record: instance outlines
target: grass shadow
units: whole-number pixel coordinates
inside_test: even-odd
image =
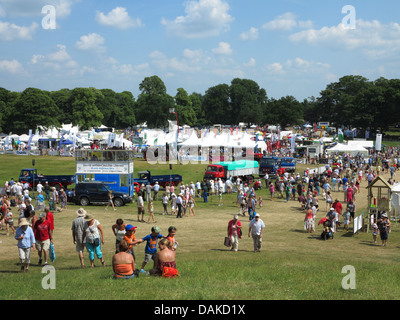
[[[220,249],[212,248],[214,249],[210,249],[210,251],[214,251],[227,252],[232,252],[232,250],[230,249]],[[238,249],[237,253],[238,252],[253,252],[253,250],[248,250]]]
[[[11,274],[15,273],[16,274],[21,273],[20,271],[12,270],[0,270],[0,274]]]
[[[364,240],[365,241],[360,241],[359,244],[372,247],[378,247],[381,246],[377,243],[373,243],[373,242],[371,243],[370,241],[366,241]]]

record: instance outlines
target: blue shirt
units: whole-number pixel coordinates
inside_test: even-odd
[[[158,236],[151,237],[153,236],[150,234],[143,238],[142,239],[142,240],[147,241],[145,249],[145,253],[153,254],[157,252],[157,243],[158,239],[164,237],[160,234],[158,234]]]
[[[24,238],[22,240],[18,240],[18,247],[24,249],[30,248],[31,247],[36,243],[34,235],[32,228],[28,226],[26,230],[24,231],[22,228],[22,227],[17,228],[15,236],[15,239],[19,238],[22,234],[24,234]]]

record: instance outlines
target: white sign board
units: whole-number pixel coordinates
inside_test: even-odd
[[[76,173],[89,174],[128,174],[133,173],[133,163],[126,163],[106,162],[102,162],[91,161],[87,162],[77,162]]]
[[[377,151],[381,151],[382,145],[382,134],[377,134],[376,137],[376,141],[375,148]]]

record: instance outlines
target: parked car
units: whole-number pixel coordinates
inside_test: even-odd
[[[113,196],[113,200],[114,206],[119,207],[132,202],[132,198],[130,197],[128,193],[118,192],[111,190],[107,184],[100,182],[84,182],[78,183],[75,187],[74,194],[71,201],[78,205],[85,206],[95,203],[106,203],[109,201],[108,192],[111,191]]]

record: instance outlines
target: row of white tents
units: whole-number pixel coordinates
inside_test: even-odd
[[[326,150],[328,155],[337,154],[348,154],[352,156],[362,155],[364,156],[368,156],[369,154],[369,149],[374,147],[374,142],[372,141],[348,141],[347,144],[343,143],[339,143],[333,147]]]
[[[89,148],[91,144],[95,140],[99,140],[101,144],[109,144],[112,137],[112,144],[118,147],[123,145],[127,148],[131,148],[133,144],[130,140],[126,139],[122,134],[117,134],[107,131],[96,132],[95,129],[79,131],[79,127],[70,124],[65,124],[58,128],[53,128],[47,129],[43,128],[39,128],[36,132],[32,133],[32,137],[27,134],[18,135],[16,134],[5,136],[0,140],[0,144],[5,148],[10,148],[13,140],[24,149],[28,144],[30,139],[30,144],[31,150],[37,149],[39,144],[39,140],[43,140],[58,139],[69,143],[65,143],[64,146],[74,147]],[[105,128],[103,125],[100,129]]]

